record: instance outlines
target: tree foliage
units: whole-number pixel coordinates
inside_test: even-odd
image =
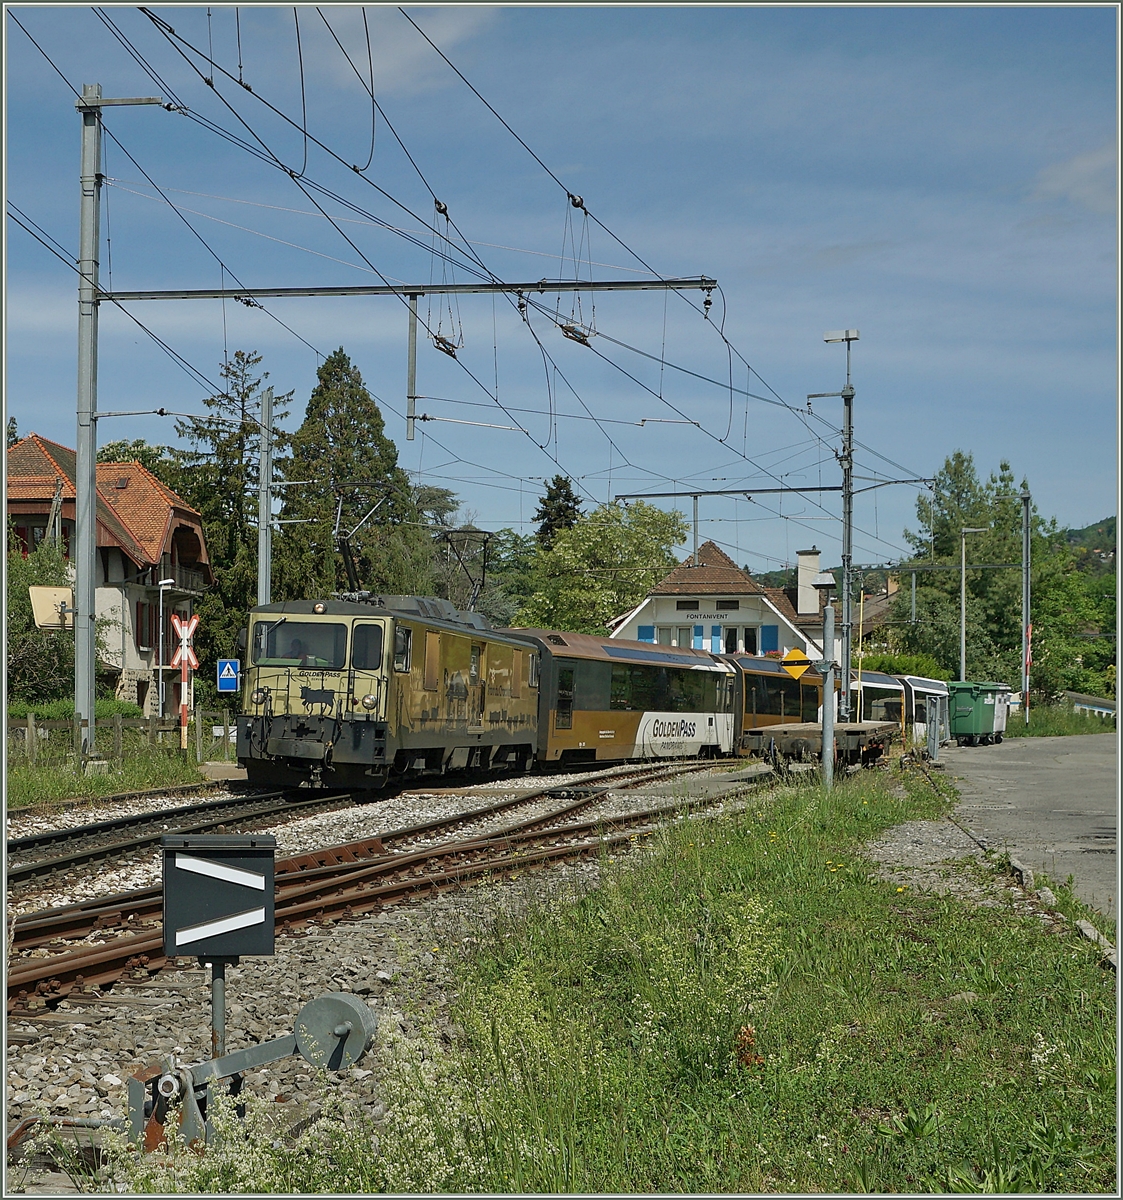
[[[1016,482],[1010,464],[1004,460],[985,482],[979,480],[972,456],[958,451],[948,458],[936,477],[932,495],[917,498],[918,530],[904,533],[916,552],[911,562],[950,568],[918,573],[915,625],[911,623],[909,589],[901,588],[892,608],[895,650],[931,655],[948,678],[958,678],[960,615],[960,531],[967,526],[985,531],[967,535],[967,563],[1013,564],[1008,568],[966,571],[967,678],[1006,681],[1015,691],[1021,688],[1022,504],[1018,496],[1029,484]],[[1100,694],[1107,688],[1107,668],[1114,660],[1114,641],[1104,635],[1114,630],[1115,578],[1076,571],[1073,551],[1054,521],[1047,521],[1031,506],[1031,620],[1033,627],[1031,690],[1040,699],[1053,700],[1064,689]]]
[[[53,540],[44,539],[34,551],[25,555],[9,521],[7,545],[7,683],[9,699],[33,702],[61,699],[74,692],[74,638],[72,632],[40,630],[35,627],[28,586],[72,586],[66,561]]]
[[[641,501],[626,507],[607,503],[580,517],[573,526],[557,533],[548,549],[539,548],[532,571],[533,592],[518,615],[519,625],[562,629],[604,635],[610,619],[631,609],[646,595],[651,586],[678,563],[672,549],[685,538],[688,526],[681,512],[667,512]]]
[[[558,474],[547,484],[546,493],[540,500],[534,519],[540,523],[537,533],[538,541],[544,549],[549,550],[558,534],[574,527],[581,516],[580,500],[575,493],[568,478]]]
[[[277,598],[309,598],[349,589],[344,564],[337,551],[334,534],[337,520],[343,534],[355,530],[350,544],[362,588],[390,594],[427,593],[430,587],[431,540],[406,472],[398,466],[396,446],[385,434],[382,413],[342,346],[328,357],[318,370],[318,382],[309,400],[304,420],[291,440],[291,456],[278,462],[291,486],[285,488],[281,516],[285,522],[274,543]],[[431,512],[441,509],[439,496],[430,496]]]

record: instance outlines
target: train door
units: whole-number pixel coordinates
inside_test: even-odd
[[[483,725],[484,695],[483,680],[485,676],[484,647],[473,642],[470,649],[470,655],[468,675],[468,724],[472,727],[478,727]]]
[[[386,677],[383,669],[385,632],[383,623],[370,621],[357,621],[353,627],[351,661],[348,682],[349,686],[348,711],[355,715],[367,715],[375,719],[384,718],[386,706]]]

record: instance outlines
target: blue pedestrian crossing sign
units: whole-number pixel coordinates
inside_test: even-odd
[[[239,691],[240,668],[240,659],[219,659],[217,667],[217,690],[221,693],[235,693]]]

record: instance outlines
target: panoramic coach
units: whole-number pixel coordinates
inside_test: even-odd
[[[541,655],[541,704],[538,727],[538,760],[542,763],[574,764],[635,759],[729,755],[734,743],[734,669],[715,654],[689,648],[675,648],[536,628],[505,631],[530,639]]]

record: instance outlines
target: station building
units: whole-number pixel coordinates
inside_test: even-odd
[[[95,600],[97,617],[106,621],[105,654],[98,662],[98,671],[115,674],[117,698],[139,704],[147,715],[157,715],[160,671],[165,675],[165,712],[179,712],[180,669],[167,666],[178,644],[170,616],[190,617],[195,601],[213,580],[207,557],[200,514],[138,462],[97,464],[96,528],[97,564]],[[7,513],[16,541],[26,554],[47,537],[58,537],[68,559],[75,528],[75,451],[33,433],[10,446],[7,455]],[[164,657],[159,663],[160,580],[172,580],[163,589]]]
[[[707,541],[692,555],[661,580],[635,608],[610,622],[610,637],[674,646],[685,646],[717,653],[738,653],[781,656],[795,647],[814,659],[823,658],[823,598],[813,582],[820,573],[820,553],[817,548],[798,552],[797,583],[795,588],[769,588],[758,583],[712,541]],[[836,636],[835,659],[842,652]]]

